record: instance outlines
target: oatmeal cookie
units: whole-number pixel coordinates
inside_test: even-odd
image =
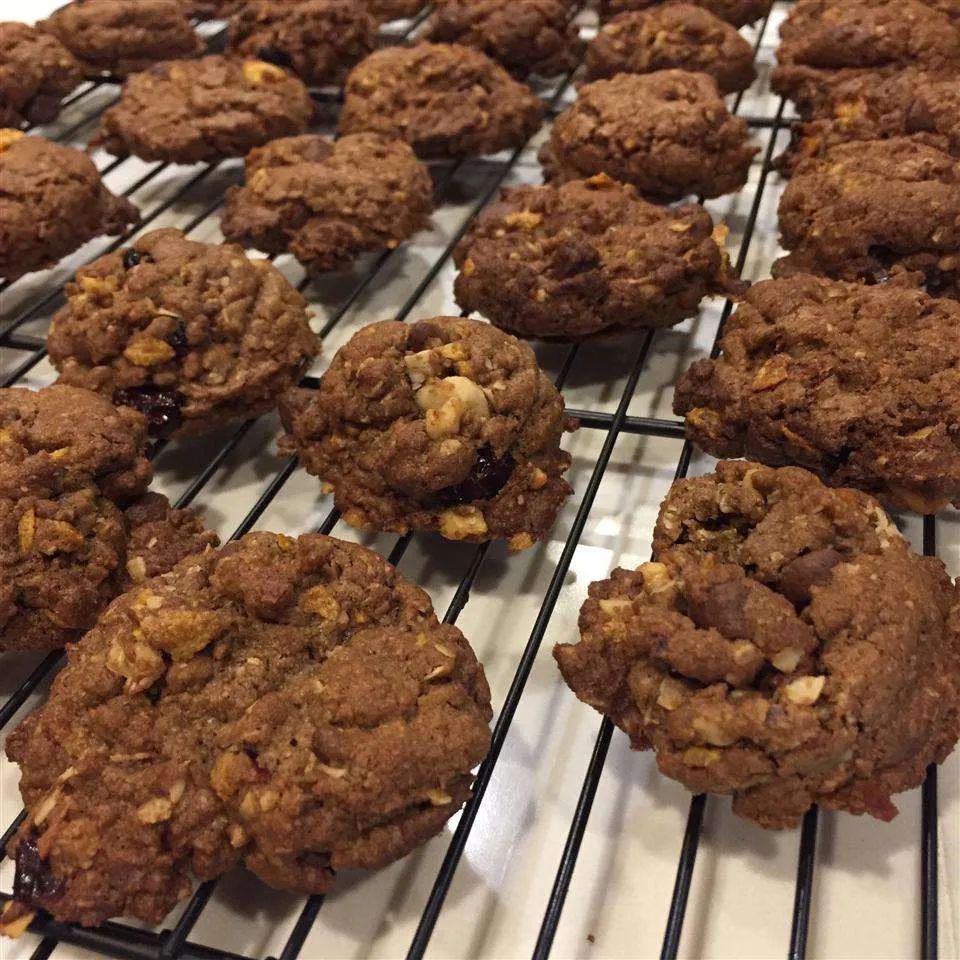
[[[906,274],[922,284],[934,295],[960,298],[960,165],[951,155],[908,137],[883,140],[842,143],[826,150],[821,157],[801,161],[781,198],[778,211],[782,246],[791,253],[774,264],[773,276],[784,276],[799,272],[874,283],[886,281],[891,275]]]
[[[360,6],[364,9],[379,22],[386,22],[401,19],[411,18],[419,14],[426,4],[427,0],[357,0]]]
[[[40,124],[51,122],[58,114],[62,97],[72,91],[83,79],[81,67],[70,51],[54,37],[35,28],[19,22],[0,22],[0,128],[19,127],[27,123]]]
[[[56,384],[38,391],[10,387],[0,392],[0,651],[52,649],[73,641],[92,626],[103,607],[133,582],[170,569],[183,557],[217,541],[193,512],[172,509],[164,496],[145,493],[153,472],[144,455],[148,435],[143,417],[128,408],[116,408],[106,399],[89,391]]]
[[[15,129],[0,130],[0,276],[11,281],[24,274],[51,266],[96,236],[121,234],[140,219],[138,210],[128,200],[114,195],[105,187],[95,166],[83,152],[36,136],[26,136]]]
[[[544,112],[543,102],[524,85],[511,78],[505,69],[477,50],[457,45],[421,43],[411,46],[393,46],[377,51],[359,64],[350,74],[345,85],[345,100],[339,123],[340,135],[369,131],[404,140],[423,158],[453,158],[487,154],[522,145],[536,131]]]
[[[351,68],[376,48],[376,23],[369,14],[356,6],[354,0],[250,0],[232,20],[228,41],[228,52],[263,60],[292,70],[308,85],[341,84]]]
[[[525,186],[507,190],[475,220],[454,253],[460,271],[454,286],[458,304],[467,311],[478,311],[498,326],[524,337],[575,339],[618,328],[671,326],[696,313],[703,296],[740,291],[714,233],[712,217],[699,205],[689,204],[673,208],[654,205],[640,198],[635,189],[600,174],[588,180],[574,180],[560,186]]]
[[[877,496],[894,508],[932,514],[950,502],[960,504],[960,303],[933,298],[918,290],[891,285],[865,286],[800,275],[789,279],[765,281],[753,285],[724,330],[719,359],[698,361],[679,379],[673,409],[687,418],[687,433],[698,446],[719,457],[744,455],[774,465],[793,463],[809,468],[833,484],[854,486]]]
[[[960,158],[960,86],[956,74],[934,73],[913,69],[906,69],[887,77],[868,73],[831,84],[822,101],[819,119],[796,125],[792,129],[790,146],[777,161],[778,168],[789,176],[805,158],[822,158],[830,148],[842,143],[886,139],[905,136],[927,143]]]
[[[769,14],[773,0],[687,0],[707,10],[724,21],[738,27],[753,23]],[[602,21],[624,12],[652,9],[667,5],[658,0],[595,0]]]
[[[56,37],[79,60],[85,76],[95,79],[104,73],[121,77],[144,70],[161,60],[198,57],[205,46],[187,18],[181,0],[74,0],[45,20],[39,22],[38,27]]]
[[[707,74],[713,77],[722,94],[747,89],[756,77],[752,46],[736,29],[704,8],[691,3],[675,3],[622,14],[602,26],[586,51],[586,76],[588,80],[608,78],[620,73],[647,73],[674,68]]]
[[[439,623],[426,593],[403,578],[383,558],[359,546],[312,533],[298,539],[254,532],[221,549],[192,558],[116,600],[96,625],[69,653],[69,665],[56,679],[48,702],[27,718],[7,741],[7,753],[21,768],[21,789],[28,816],[7,849],[16,862],[15,899],[4,920],[42,908],[60,920],[92,925],[119,914],[157,924],[197,881],[219,876],[240,862],[272,887],[305,893],[326,893],[339,870],[382,868],[437,834],[468,797],[474,768],[489,750],[490,697],[483,671],[459,629]]]
[[[120,405],[132,406],[146,415],[153,435],[202,433],[234,420],[255,417],[274,407],[280,394],[297,382],[320,346],[309,326],[305,300],[269,261],[248,259],[239,246],[208,244],[187,240],[179,230],[168,228],[144,234],[128,249],[116,251],[81,269],[66,288],[67,303],[52,319],[47,348],[62,382],[99,391]]]
[[[226,18],[232,15],[242,8],[246,0],[181,0],[189,15],[204,19],[217,18]]]
[[[570,71],[577,65],[583,47],[577,29],[570,19],[569,4],[563,0],[449,0],[440,6],[429,21],[428,36],[433,42],[453,43],[478,49],[502,65],[513,74],[522,78],[532,74],[548,77]]]
[[[293,135],[305,130],[313,114],[313,102],[304,84],[281,68],[260,60],[237,60],[215,55],[195,60],[163,62],[131,77],[125,84],[120,102],[105,112],[93,145],[117,156],[134,155],[142,159],[182,163],[213,161],[246,154],[249,150],[278,137]]]
[[[577,100],[557,118],[539,155],[546,180],[560,183],[600,173],[634,185],[642,195],[654,200],[669,201],[696,194],[710,198],[734,191],[744,186],[752,159],[758,149],[750,143],[747,122],[730,114],[710,76],[678,70],[665,70],[650,74],[620,74],[608,80],[599,80],[581,87]]]
[[[288,435],[281,440],[281,451],[298,453],[303,467],[333,487],[337,506],[352,526],[403,533],[419,529],[437,530],[449,539],[474,541],[508,539],[513,550],[528,547],[546,535],[571,488],[563,478],[571,458],[558,447],[562,434],[572,426],[565,416],[562,397],[538,366],[531,348],[489,324],[463,318],[441,317],[409,324],[391,320],[366,326],[338,351],[316,390],[291,391],[280,408]]]
[[[676,483],[663,503],[654,536],[654,561],[593,584],[580,613],[581,642],[556,646],[554,653],[564,677],[579,698],[606,715],[627,734],[634,749],[654,749],[659,770],[696,792],[732,794],[734,812],[767,828],[795,827],[812,804],[888,820],[898,813],[890,796],[921,784],[928,764],[945,760],[960,735],[960,596],[939,560],[917,556],[874,500],[854,490],[825,488],[813,475],[799,468],[772,469],[741,461],[720,463],[715,474]]]
[[[348,266],[363,253],[393,248],[429,224],[432,207],[432,182],[428,171],[406,143],[370,133],[346,135],[333,142],[317,134],[277,140],[252,151],[245,161],[247,185],[228,189],[221,225],[225,239],[275,254],[288,250],[314,274]]]
[[[835,82],[867,72],[888,76],[908,67],[956,74],[960,69],[960,27],[935,8],[917,0],[800,0],[781,27],[781,42],[777,52],[778,65],[773,72],[771,80],[774,91],[792,100],[803,117],[819,116]]]

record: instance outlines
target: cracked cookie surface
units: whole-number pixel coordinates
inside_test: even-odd
[[[813,804],[889,820],[898,813],[890,796],[921,784],[928,764],[945,760],[960,735],[960,595],[939,560],[917,556],[874,500],[854,490],[825,488],[815,476],[798,468],[774,469],[741,461],[720,463],[715,474],[675,483],[662,506],[654,535],[654,561],[592,584],[580,615],[581,642],[556,646],[554,653],[564,677],[579,698],[604,713],[628,735],[634,749],[654,749],[659,770],[696,792],[732,794],[734,812],[767,828],[794,827]]]
[[[875,495],[894,508],[932,514],[950,502],[960,505],[960,304],[897,285],[866,286],[801,275],[787,279],[764,281],[752,286],[724,329],[718,359],[697,361],[678,381],[674,410],[687,418],[687,434],[698,446],[717,456],[746,456],[775,465],[795,463],[815,471],[834,484],[855,486]]]
[[[562,397],[538,366],[531,348],[489,324],[463,318],[439,317],[410,324],[388,320],[365,327],[337,352],[316,390],[299,390],[287,395],[280,411],[289,435],[281,440],[281,450],[298,453],[303,466],[334,489],[336,504],[347,522],[357,527],[402,533],[419,529],[436,530],[449,539],[474,541],[508,539],[512,550],[528,547],[546,535],[572,488],[563,478],[571,459],[558,445],[564,430],[569,428]]]
[[[345,100],[338,127],[340,135],[370,131],[406,141],[422,158],[433,159],[478,156],[521,145],[534,133],[543,115],[545,107],[527,86],[511,78],[504,68],[477,50],[452,44],[419,43],[411,47],[393,46],[377,51],[354,68],[345,84]]]
[[[16,130],[0,130],[0,277],[13,281],[24,274],[51,266],[96,236],[120,234],[140,219],[139,212],[127,199],[116,196],[105,187],[95,166],[84,152],[35,136],[27,136]]]
[[[113,603],[94,629],[69,651],[69,664],[56,680],[47,703],[28,717],[7,741],[7,754],[19,766],[27,818],[7,850],[17,863],[15,915],[43,908],[59,920],[94,925],[119,914],[157,924],[197,881],[219,876],[240,862],[272,887],[305,893],[329,891],[339,870],[383,867],[435,835],[468,797],[473,769],[489,749],[490,695],[482,669],[458,628],[438,623],[428,596],[375,553],[316,533],[294,538],[255,532],[234,543],[181,562],[171,573],[133,589]]]
[[[120,101],[103,114],[94,144],[119,157],[134,155],[142,159],[181,163],[212,161],[245,154],[251,149],[279,137],[303,133],[313,114],[313,102],[304,83],[278,66],[258,60],[240,60],[214,55],[195,60],[166,61],[130,77],[124,86]]]
[[[623,13],[601,26],[586,52],[586,78],[591,81],[611,77],[619,73],[648,73],[666,69],[677,69],[708,74],[714,78],[721,94],[747,89],[756,77],[752,46],[736,29],[704,8],[692,3],[676,3],[656,6],[646,10]]]
[[[428,171],[406,143],[367,133],[342,136],[333,142],[317,134],[281,139],[252,151],[245,161],[246,186],[229,188],[221,224],[225,239],[277,254],[288,250],[314,274],[348,266],[363,253],[393,248],[430,223],[433,184]]]
[[[746,122],[730,114],[710,76],[678,70],[664,70],[651,74],[622,74],[582,86],[575,102],[558,116],[539,155],[546,180],[558,183],[604,173],[617,180],[633,184],[645,197],[661,201],[676,200],[691,195],[716,197],[743,187],[756,149],[750,142]]]
[[[99,391],[119,404],[132,406],[147,415],[154,436],[206,432],[232,420],[251,418],[272,409],[281,393],[297,382],[320,346],[309,326],[305,300],[269,261],[248,259],[240,247],[230,244],[204,244],[186,239],[178,230],[166,228],[141,236],[132,247],[114,252],[81,269],[66,289],[68,303],[54,316],[48,337],[49,354],[62,382]]]
[[[658,206],[641,199],[632,186],[619,184],[602,174],[587,180],[574,180],[560,186],[526,186],[509,189],[476,219],[454,253],[459,271],[455,284],[457,303],[466,310],[480,312],[498,326],[522,336],[575,339],[618,328],[670,326],[695,313],[702,298],[713,293],[734,292],[740,287],[729,273],[724,254],[715,239],[712,218],[701,206],[690,204],[674,208]]]
[[[168,570],[185,556],[217,541],[192,511],[171,509],[166,497],[146,492],[153,472],[144,454],[147,442],[144,418],[128,408],[116,408],[106,399],[89,391],[56,384],[37,391],[10,387],[0,391],[0,651],[50,649],[77,640],[109,602],[132,583]]]
[[[697,6],[702,7],[721,19],[737,27],[751,24],[765,16],[770,12],[774,0],[693,0]],[[658,0],[598,0],[597,5],[601,20],[629,11],[654,9],[667,5]]]

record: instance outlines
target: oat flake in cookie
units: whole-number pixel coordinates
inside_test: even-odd
[[[623,74],[583,86],[576,101],[557,118],[539,155],[546,180],[558,183],[604,173],[617,180],[634,184],[642,195],[661,202],[699,194],[709,198],[737,190],[745,184],[751,161],[758,149],[750,143],[746,121],[730,114],[711,77],[681,70],[663,70],[651,74],[635,75]]]
[[[394,248],[417,231],[428,226],[432,203],[432,181],[428,171],[405,142],[370,133],[343,136],[333,142],[317,134],[281,139],[252,151],[245,160],[246,186],[229,188],[221,226],[225,239],[275,254],[289,250],[314,274],[348,266],[363,253]]]
[[[232,20],[227,49],[239,55],[258,58],[292,70],[308,85],[340,84],[353,66],[376,48],[376,22],[352,0],[249,0]]]
[[[145,69],[158,61],[200,56],[204,48],[203,42],[187,18],[181,0],[74,0],[37,25],[58,38],[79,60],[86,76],[96,78],[105,73],[115,76],[125,76]]]
[[[0,130],[0,276],[10,281],[30,272],[48,267],[100,234],[117,235],[140,220],[139,212],[128,200],[114,195],[105,187],[95,166],[83,152],[36,136],[27,136],[15,129]]]
[[[687,433],[696,444],[714,456],[746,456],[774,465],[795,463],[813,470],[834,484],[855,486],[877,496],[893,508],[932,514],[949,503],[960,504],[960,303],[896,285],[865,286],[800,275],[789,279],[755,283],[724,329],[719,358],[697,361],[681,378],[676,389],[674,410],[687,418]]]
[[[561,396],[538,366],[531,348],[487,323],[462,318],[440,317],[409,324],[389,320],[364,327],[336,354],[317,389],[291,392],[280,409],[288,434],[280,443],[284,451],[298,453],[303,466],[331,487],[345,520],[356,527],[404,533],[416,529],[436,529],[446,538],[476,542],[508,538],[511,549],[524,549],[546,535],[571,488],[563,478],[571,458],[558,447],[563,431],[570,428]]]
[[[742,288],[731,273],[708,212],[694,203],[672,208],[655,205],[640,198],[635,189],[600,174],[588,180],[575,180],[560,186],[524,186],[507,190],[475,220],[454,254],[460,272],[454,285],[458,304],[466,310],[479,312],[500,327],[519,335],[544,338],[576,339],[613,329],[670,326],[696,313],[702,297],[716,293],[737,293]]]
[[[18,388],[0,389],[0,651],[53,649],[78,639],[109,601],[132,584],[172,568],[183,557],[217,541],[192,511],[172,509],[165,497],[145,492],[153,474],[145,453],[147,438],[145,419],[128,408],[116,408],[106,399],[89,391],[56,384],[37,391]]]
[[[772,469],[741,461],[720,463],[715,474],[676,483],[663,503],[654,536],[654,560],[633,571],[617,569],[609,579],[592,584],[580,615],[581,642],[556,646],[554,653],[566,681],[580,699],[609,716],[627,734],[634,749],[654,749],[659,770],[696,792],[732,794],[734,812],[767,828],[794,827],[813,804],[889,820],[898,813],[890,796],[921,784],[928,764],[946,759],[960,735],[960,596],[939,560],[917,556],[873,499],[854,490],[825,488],[812,474],[797,468]]]
[[[197,881],[217,877],[241,862],[271,887],[307,894],[327,892],[340,870],[382,868],[437,834],[468,797],[474,768],[489,751],[490,695],[483,671],[459,629],[438,622],[427,594],[403,578],[381,557],[358,546],[315,534],[294,538],[256,532],[219,550],[183,561],[171,572],[123,595],[69,654],[69,665],[57,678],[48,701],[7,739],[7,755],[19,765],[27,817],[7,851],[17,862],[16,901],[2,917],[7,927],[41,907],[59,920],[94,925],[119,914],[157,924]]]
[[[528,87],[510,77],[504,68],[479,51],[459,45],[420,43],[413,46],[392,46],[378,51],[361,62],[350,74],[345,85],[345,100],[339,123],[339,134],[373,132],[404,140],[424,159],[454,158],[483,155],[522,145],[536,131],[544,111],[543,103]]]
[[[54,316],[48,337],[49,355],[63,382],[100,391],[118,404],[132,406],[146,415],[154,436],[202,433],[231,421],[255,417],[275,407],[279,395],[296,383],[320,346],[309,326],[305,300],[269,261],[248,259],[239,246],[207,244],[187,240],[177,229],[161,229],[139,237],[134,246],[110,254],[81,269],[66,289],[68,303]]]
[[[303,132],[313,115],[313,102],[304,84],[282,68],[261,60],[242,60],[213,55],[196,60],[167,61],[128,78],[119,103],[104,112],[94,144],[117,156],[134,155],[142,159],[182,163],[213,161],[246,154],[250,149],[276,138]]]
[[[71,53],[54,37],[26,24],[8,21],[0,23],[0,127],[18,127],[26,123],[39,124],[51,122],[58,114],[62,97],[72,91],[84,78],[80,65]]]
[[[697,4],[721,19],[737,27],[753,23],[769,13],[774,0],[692,0]],[[624,12],[653,9],[669,5],[657,0],[597,0],[597,8],[602,21]]]

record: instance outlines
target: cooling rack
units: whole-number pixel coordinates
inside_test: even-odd
[[[152,454],[159,488],[180,506],[197,506],[225,540],[258,528],[293,533],[313,529],[370,545],[429,591],[442,618],[463,628],[488,672],[497,712],[490,755],[480,768],[470,801],[439,838],[378,874],[344,874],[332,895],[305,898],[269,890],[241,871],[200,886],[160,930],[118,920],[91,931],[39,917],[23,940],[2,947],[8,957],[234,958],[459,957],[650,957],[957,956],[960,886],[960,792],[957,757],[929,775],[923,789],[897,798],[902,814],[891,825],[811,810],[799,831],[771,835],[732,817],[726,799],[695,797],[657,774],[650,754],[630,753],[623,736],[572,697],[552,663],[551,645],[576,635],[576,615],[590,581],[646,560],[658,504],[674,478],[711,469],[711,462],[691,449],[670,409],[672,383],[692,360],[712,353],[731,304],[707,303],[699,317],[670,330],[616,336],[574,346],[535,344],[540,362],[561,388],[582,429],[568,439],[575,492],[547,543],[509,559],[500,545],[455,545],[431,536],[364,536],[345,526],[314,480],[275,453],[277,418],[263,417],[205,438],[157,445]],[[392,252],[368,258],[355,270],[310,283],[288,255],[274,261],[310,300],[325,352],[303,383],[312,387],[335,350],[362,324],[390,317],[414,319],[455,312],[451,253],[471,218],[505,186],[539,182],[536,152],[550,119],[574,97],[575,74],[537,90],[550,107],[545,128],[519,150],[477,160],[432,165],[437,208],[432,228]],[[200,241],[219,241],[218,214],[225,188],[241,179],[240,161],[183,167],[92,155],[110,188],[135,200],[144,222],[123,238],[94,241],[52,270],[0,287],[0,383],[40,386],[55,378],[44,353],[44,333],[72,270],[146,230],[172,224]],[[744,191],[706,206],[729,226],[728,250],[746,279],[763,279],[776,253],[776,203],[782,185],[770,162],[786,144],[793,119],[786,105],[768,92],[767,77],[785,4],[778,1],[770,17],[745,33],[753,42],[760,79],[746,94],[729,99],[761,148]],[[64,658],[55,654],[5,657],[0,670],[0,727],[5,735],[41,699]],[[105,81],[86,84],[69,98],[59,120],[41,132],[59,141],[83,146],[120,89]],[[960,522],[950,512],[938,518],[897,518],[914,544],[960,573]],[[0,767],[0,809],[3,846],[23,818],[13,764]],[[318,90],[320,130],[332,130],[338,107],[336,94]],[[403,43],[418,35],[424,18],[394,26],[384,42]],[[0,865],[0,904],[11,897],[13,866],[6,858]],[[222,24],[199,24],[215,48]],[[592,34],[592,15],[580,12],[585,37]]]

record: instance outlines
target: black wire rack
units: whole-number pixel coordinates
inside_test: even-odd
[[[406,955],[413,960],[425,955],[499,759],[618,438],[627,434],[683,441],[674,479],[687,475],[693,452],[677,419],[629,415],[630,405],[650,354],[655,332],[651,331],[637,338],[619,399],[613,412],[570,409],[583,427],[604,437],[586,485],[574,495],[580,500],[494,727],[490,753],[478,770],[472,793],[458,820]],[[44,960],[62,943],[129,960],[192,958],[199,960],[230,960],[241,955],[191,941],[191,934],[214,893],[218,881],[200,884],[172,926],[155,932],[112,921],[93,929],[59,923],[41,912],[29,927],[40,939],[31,957]],[[612,723],[601,720],[532,954],[536,960],[549,958],[612,741]],[[931,767],[922,790],[920,924],[922,958],[930,960],[938,956],[938,803],[936,767]],[[714,802],[701,795],[691,798],[668,914],[664,922],[661,957],[674,959],[678,954],[707,803]],[[790,959],[805,957],[811,916],[819,815],[815,807],[805,816],[799,838],[792,926],[784,951]],[[0,381],[6,387],[22,381],[46,356],[43,338],[22,330],[57,305],[63,293],[56,285],[21,309],[0,328],[0,349],[26,353]],[[474,214],[492,200],[524,153],[522,146],[498,163],[497,172],[396,314],[397,320],[407,318],[447,263]],[[746,265],[779,135],[791,125],[781,100],[773,116],[744,116],[749,126],[769,137],[735,263],[739,271]],[[0,731],[7,732],[23,705],[64,665],[64,655],[57,651],[43,657],[0,706]],[[175,501],[180,508],[192,504],[252,430],[253,420],[240,425],[213,454]],[[144,210],[140,225],[98,251],[97,256],[124,245],[135,234],[152,225],[194,188],[204,186],[218,164],[203,165],[171,196]],[[297,960],[323,908],[324,896],[308,896],[275,960]],[[291,458],[282,463],[231,535],[238,538],[253,528],[293,474],[297,462]],[[319,332],[326,338],[398,253],[392,250],[375,258]],[[486,544],[476,547],[444,613],[444,622],[457,623],[490,550]],[[112,95],[74,123],[56,131],[56,139],[67,141],[118,98]],[[433,168],[437,205],[441,204],[461,164],[453,163]],[[64,103],[75,111],[112,83],[106,79],[84,85]],[[181,229],[188,234],[218,210],[223,198],[218,192]],[[550,115],[556,115],[574,77],[571,73],[545,97]],[[127,187],[123,195],[131,195],[157,179],[168,165],[158,163]],[[555,381],[562,389],[582,345],[567,347]],[[936,556],[937,532],[933,516],[923,520],[923,551]],[[399,537],[388,555],[391,563],[399,564],[413,538]],[[389,40],[403,43],[415,35],[427,12]],[[25,817],[23,810],[0,836],[0,854]],[[330,534],[340,519],[333,508],[317,529]],[[726,302],[711,349],[717,354],[720,333],[733,305]],[[756,27],[754,53],[758,52],[769,25],[770,16]],[[337,96],[321,93],[314,94],[325,106],[336,105]],[[113,160],[100,172],[109,174],[125,161]],[[315,388],[317,379],[307,376],[303,385]],[[0,891],[0,907],[12,896]],[[741,107],[742,94],[734,99],[734,112]],[[156,457],[165,446],[160,442],[152,452]],[[0,285],[0,297],[11,285]]]

